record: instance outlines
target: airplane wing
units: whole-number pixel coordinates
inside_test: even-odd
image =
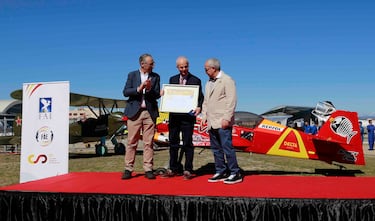
[[[74,93],[70,93],[70,106],[89,106],[93,107],[98,108],[102,107],[103,105],[107,107],[109,106],[113,106],[117,108],[124,108],[126,105],[126,100],[115,99],[103,98],[92,96],[85,95]]]
[[[126,100],[115,99],[105,98],[80,94],[76,93],[70,93],[70,106],[89,106],[97,108],[100,108],[104,106],[106,107],[110,107],[111,106],[117,108],[124,108],[126,105]],[[10,94],[13,99],[22,100],[22,89],[14,91]]]

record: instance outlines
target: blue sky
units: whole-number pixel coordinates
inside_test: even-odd
[[[101,1],[77,0],[54,1],[40,0],[31,1],[21,0],[0,0],[0,99],[10,99],[10,94],[13,90],[22,88],[22,84],[26,82],[69,81],[72,92],[104,97],[122,99],[122,91],[128,72],[137,69],[139,55],[146,52],[152,54],[156,63],[154,71],[160,74],[162,83],[167,83],[170,76],[177,73],[175,62],[177,56],[184,55],[190,59],[190,71],[206,82],[208,78],[203,69],[204,61],[212,56],[221,60],[222,70],[233,77],[236,82],[238,97],[237,110],[260,114],[276,106],[289,105],[314,106],[318,101],[331,100],[337,108],[358,112],[361,115],[375,113],[375,89],[374,85],[375,59],[375,0],[353,1],[320,0],[308,1],[301,0],[191,1]]]

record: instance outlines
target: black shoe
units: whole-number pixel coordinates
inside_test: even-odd
[[[218,182],[223,181],[228,177],[224,174],[222,174],[216,173],[215,175],[208,179],[208,182]]]
[[[145,177],[149,179],[156,179],[156,178],[152,171],[148,171],[145,173]]]
[[[122,179],[130,179],[131,178],[131,174],[132,172],[128,170],[125,170],[121,178]]]
[[[231,175],[226,179],[225,178],[224,183],[227,184],[233,184],[238,183],[243,181],[242,175],[239,173]]]

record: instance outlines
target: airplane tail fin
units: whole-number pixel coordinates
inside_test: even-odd
[[[335,111],[328,116],[319,131],[314,142],[317,142],[317,151],[321,155],[325,155],[323,153],[332,154],[336,157],[330,161],[337,161],[335,162],[363,165],[365,164],[362,141],[360,132],[358,116],[356,112],[352,112],[339,110]],[[333,147],[332,143],[337,143]],[[331,145],[324,145],[329,143]]]

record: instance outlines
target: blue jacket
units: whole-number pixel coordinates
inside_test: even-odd
[[[124,115],[131,119],[137,115],[141,108],[141,105],[143,94],[138,92],[137,88],[141,83],[140,71],[138,70],[129,73],[127,79],[126,83],[123,90],[123,94],[125,97],[129,97],[124,111]],[[159,116],[158,105],[157,101],[160,97],[160,76],[154,72],[150,72],[149,75],[149,79],[151,79],[151,85],[152,85],[151,89],[144,94],[145,104],[146,102],[146,108],[150,114],[155,123],[158,116]]]

